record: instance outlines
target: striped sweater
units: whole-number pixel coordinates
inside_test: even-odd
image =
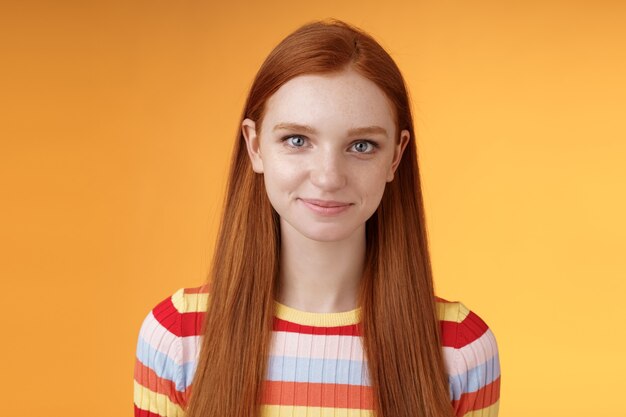
[[[264,384],[262,403],[262,416],[267,417],[315,416],[320,417],[373,417],[372,406],[373,398],[358,327],[360,309],[337,313],[314,313],[299,311],[275,301],[275,313],[268,371]],[[134,372],[134,417],[184,417],[201,343],[201,328],[206,312],[208,294],[207,285],[194,288],[181,288],[153,308],[145,318],[139,331]],[[450,397],[456,417],[494,417],[498,415],[500,385],[500,364],[495,337],[483,320],[460,302],[451,302],[438,297],[437,304],[446,370],[448,375]]]

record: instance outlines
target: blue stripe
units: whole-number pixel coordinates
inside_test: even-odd
[[[189,361],[191,362],[187,362],[182,365],[183,371],[182,375],[183,381],[181,381],[181,383],[185,388],[185,389],[191,385],[192,384],[196,368],[197,361]]]
[[[452,376],[448,375],[448,380],[451,400],[458,400],[463,393],[474,392],[494,381],[500,376],[500,367],[499,356],[496,352],[496,355],[485,362],[484,363],[473,368],[464,373]]]
[[[138,360],[144,365],[152,370],[161,378],[169,380],[174,382],[177,391],[184,391],[185,387],[184,381],[176,380],[176,375],[181,375],[181,370],[186,376],[190,365],[194,365],[196,363],[190,362],[182,366],[178,365],[167,355],[155,349],[142,338],[139,338],[137,345],[136,355]]]
[[[357,361],[333,359],[325,359],[301,357],[281,356],[275,356],[271,355],[269,359],[267,379],[274,381],[307,382],[318,383],[331,383],[370,386],[367,367],[363,361]]]

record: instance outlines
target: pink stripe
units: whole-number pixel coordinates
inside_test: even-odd
[[[165,328],[154,316],[151,311],[146,317],[139,331],[139,337],[151,346],[155,350],[168,356],[175,364],[180,365],[191,361],[195,361],[199,352],[202,336],[192,336],[178,337]],[[178,357],[173,357],[171,354],[176,351],[169,348],[180,342],[183,346],[182,358]]]
[[[197,360],[201,347],[201,343],[204,336],[186,336],[181,338],[183,349],[182,355],[182,359],[183,363],[191,362]]]
[[[301,334],[290,332],[274,331],[272,342],[270,349],[271,355],[278,356],[303,357],[321,359],[342,359],[359,361],[363,360],[363,350],[361,341],[358,336],[347,336],[331,335],[327,336],[308,334]]]
[[[459,352],[465,360],[461,361],[457,361],[455,357],[455,349],[448,347],[443,348],[447,371],[450,376],[454,376],[459,374],[463,374],[474,368],[483,364],[494,357],[498,351],[494,336],[489,328],[483,335],[469,344],[459,349]]]
[[[456,359],[456,349],[452,347],[448,347],[444,346],[443,348],[444,362],[447,373],[451,375],[455,375],[459,373],[454,367]]]

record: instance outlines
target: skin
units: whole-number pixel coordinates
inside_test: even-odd
[[[255,121],[245,118],[241,126],[253,170],[263,175],[268,198],[280,217],[281,239],[279,302],[302,311],[322,313],[349,311],[357,307],[358,288],[365,260],[365,223],[379,206],[386,184],[392,180],[410,136],[409,130],[396,131],[393,107],[382,90],[374,83],[352,69],[330,74],[309,74],[296,77],[283,84],[267,101],[261,130],[257,131]],[[320,215],[303,203],[302,198],[340,201],[350,203],[349,209],[332,216]],[[351,129],[378,125],[387,132],[350,133]],[[276,126],[288,123],[311,126],[315,132],[300,128]],[[376,142],[376,147],[366,141]]]

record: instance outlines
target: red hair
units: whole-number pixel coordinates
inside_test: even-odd
[[[363,341],[374,397],[375,415],[379,417],[449,417],[452,413],[447,376],[445,371],[428,246],[413,123],[407,89],[400,71],[391,57],[369,34],[342,21],[333,19],[306,24],[289,35],[276,46],[259,69],[249,93],[241,119],[249,118],[255,121],[260,132],[266,102],[285,82],[300,75],[335,72],[350,68],[377,84],[387,96],[396,112],[396,141],[402,129],[410,131],[410,139],[392,182],[387,183],[380,205],[366,224],[366,260],[359,296]],[[203,339],[186,414],[190,417],[258,416],[263,384],[266,374],[278,282],[280,239],[279,217],[267,198],[262,175],[253,172],[241,130],[234,147],[218,238],[208,279],[210,290],[208,308],[202,332]]]

